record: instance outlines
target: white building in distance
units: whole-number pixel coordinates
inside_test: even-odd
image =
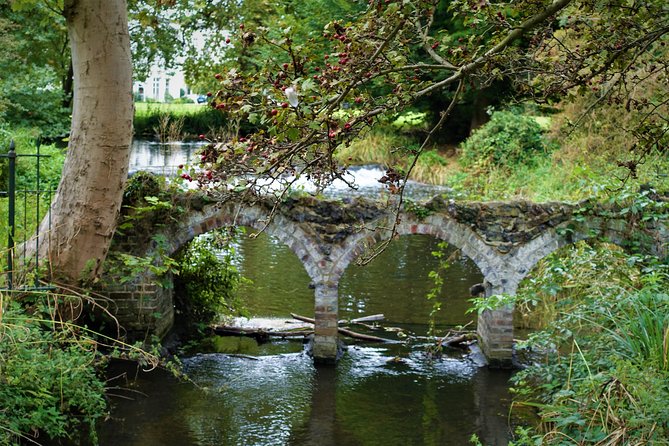
[[[190,88],[185,81],[183,72],[177,69],[169,70],[153,66],[146,81],[133,81],[133,93],[136,100],[143,101],[148,101],[165,102],[185,96],[192,97]]]

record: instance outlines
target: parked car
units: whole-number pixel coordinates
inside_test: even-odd
[[[207,97],[204,95],[199,95],[196,100],[198,104],[202,104],[207,102]]]

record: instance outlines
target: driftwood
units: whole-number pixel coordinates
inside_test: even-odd
[[[476,339],[476,331],[458,331],[460,332],[450,333],[443,337],[437,337],[421,336],[411,335],[410,339],[414,340],[427,341],[442,346],[462,348],[468,348],[467,342],[472,341]]]
[[[288,331],[273,331],[261,328],[251,328],[227,326],[214,326],[212,328],[215,334],[225,336],[246,336],[255,338],[261,340],[266,340],[272,337],[276,337],[284,339],[297,337],[302,338],[306,337],[314,333],[314,330],[304,329],[299,329]]]
[[[345,336],[370,342],[393,342],[390,340],[375,336],[362,334],[341,327],[338,328],[338,332]],[[313,324],[315,324],[315,319],[291,313],[291,315],[294,319]]]
[[[341,327],[338,328],[338,332],[343,335],[353,338],[371,342],[382,342],[387,343],[393,341],[376,336],[361,334]]]
[[[468,333],[463,333],[455,336],[447,337],[442,338],[439,342],[441,346],[445,346],[463,348],[468,348],[463,343],[476,339],[476,334],[473,332],[466,332]]]
[[[291,317],[297,320],[299,320],[303,322],[306,322],[311,324],[315,324],[315,319],[299,315],[292,313],[290,313]]]
[[[376,314],[374,315],[366,316],[350,320],[339,320],[339,324],[358,324],[367,326],[366,323],[368,322],[372,322],[384,320],[384,314]]]
[[[292,339],[302,339],[313,334],[315,330],[307,328],[298,328],[291,330],[277,331],[264,328],[252,328],[221,325],[212,327],[213,332],[218,335],[229,336],[246,336],[254,338],[260,341],[267,341],[271,338]],[[443,337],[432,337],[409,335],[410,339],[425,341],[434,342],[441,346],[455,347],[460,348],[467,348],[466,342],[476,339],[476,335],[474,331],[466,331],[463,330],[451,332]],[[371,335],[364,334],[353,331],[347,328],[339,327],[338,332],[344,336],[369,342],[382,342],[387,343],[396,341]],[[378,314],[350,320],[349,323],[356,323],[361,325],[370,329],[378,328],[367,324],[364,321],[374,321],[383,319],[383,314]],[[315,319],[291,313],[291,317],[297,320],[315,325]],[[338,321],[341,323],[346,321]]]

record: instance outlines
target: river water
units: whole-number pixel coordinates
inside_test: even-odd
[[[278,341],[259,345],[251,338],[215,337],[180,357],[190,382],[179,381],[164,371],[145,373],[127,364],[115,364],[118,373],[125,372],[124,389],[114,390],[112,418],[101,426],[99,433],[101,445],[231,445],[300,445],[335,446],[467,445],[473,433],[486,445],[508,444],[509,372],[479,368],[466,353],[453,349],[438,359],[428,359],[421,341],[404,342],[409,335],[425,335],[432,305],[425,297],[433,285],[427,274],[438,266],[431,252],[438,249],[436,240],[426,236],[402,236],[367,267],[349,266],[340,283],[340,317],[348,319],[378,313],[386,315],[383,325],[393,330],[372,333],[398,342],[386,344],[349,343],[347,352],[336,367],[315,366],[298,341]],[[313,316],[313,290],[309,288],[309,279],[298,259],[285,245],[263,234],[255,238],[242,236],[237,247],[240,271],[253,282],[241,288],[251,316],[289,318],[290,312]],[[482,280],[480,272],[469,259],[455,256],[444,274],[445,283],[438,298],[443,305],[435,320],[440,329],[475,322],[473,315],[465,314],[469,286]],[[171,152],[154,159],[170,160],[158,170],[169,171],[186,159]],[[133,159],[151,159],[150,149],[134,148]],[[372,168],[362,170],[363,182],[374,183],[367,175],[381,172]],[[368,193],[381,193],[376,184]]]

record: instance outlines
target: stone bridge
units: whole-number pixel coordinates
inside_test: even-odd
[[[562,246],[585,239],[598,238],[626,247],[633,243],[642,243],[654,254],[664,256],[668,251],[669,233],[666,222],[649,219],[643,222],[615,209],[590,203],[534,203],[525,201],[507,202],[453,202],[439,196],[420,204],[410,203],[400,214],[396,231],[397,235],[426,234],[445,241],[457,248],[477,265],[484,277],[485,294],[489,296],[502,293],[515,294],[519,284],[537,262]],[[167,228],[163,234],[170,243],[169,251],[174,252],[198,235],[224,226],[246,226],[261,230],[283,242],[297,255],[315,286],[315,336],[313,352],[316,360],[331,361],[337,356],[338,283],[348,265],[380,242],[389,239],[396,218],[395,205],[362,198],[348,198],[337,200],[322,200],[311,197],[287,198],[281,205],[268,225],[267,218],[272,208],[270,201],[243,205],[233,202],[206,202],[199,199],[190,201],[189,210],[178,225]],[[491,366],[507,366],[511,363],[513,335],[513,308],[507,307],[480,313],[477,329],[481,347]],[[154,328],[159,331],[171,326],[173,315],[171,295],[160,299],[152,296],[156,288],[149,285],[149,289],[126,290],[126,299],[149,298],[144,310],[153,313],[158,309],[163,315]],[[141,312],[136,305],[125,305],[125,311],[129,313]],[[129,315],[120,314],[118,319],[127,320]]]

